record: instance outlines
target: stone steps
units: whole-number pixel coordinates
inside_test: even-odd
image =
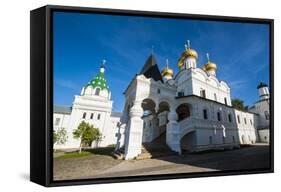
[[[165,156],[177,155],[179,153],[170,150],[170,149],[166,143],[166,132],[165,132],[151,142],[142,144],[141,154],[138,155],[135,159],[139,160],[146,159],[155,158]],[[122,148],[116,151],[112,154],[115,159],[124,159],[124,148]]]

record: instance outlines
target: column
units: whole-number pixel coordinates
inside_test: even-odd
[[[167,125],[166,138],[166,142],[170,149],[181,154],[180,139],[181,139],[180,136],[179,123],[177,122],[178,118],[178,114],[177,114],[175,109],[171,109],[168,115],[168,118],[169,122]]]
[[[142,118],[141,118],[143,114],[143,110],[141,106],[141,101],[137,100],[133,102],[135,103],[134,104],[130,110],[129,114],[130,118],[129,120],[126,135],[127,133],[127,137],[125,145],[125,158],[126,160],[135,158],[136,157],[141,153],[142,143],[143,126],[143,122]]]

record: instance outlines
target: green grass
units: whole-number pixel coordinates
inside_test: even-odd
[[[84,150],[93,154],[104,155],[112,155],[110,154],[114,151],[115,147],[103,147],[99,148],[89,149]]]
[[[54,158],[57,159],[61,159],[76,158],[83,157],[91,155],[91,153],[86,151],[82,151],[81,153],[77,152],[73,152],[63,153],[65,154],[57,157]]]
[[[76,158],[83,157],[91,155],[106,155],[110,156],[113,151],[114,151],[115,147],[111,147],[111,146],[109,147],[104,147],[91,149],[87,149],[83,150],[80,154],[78,151],[72,152],[66,152],[62,155],[55,157],[54,155],[54,159],[61,159]]]

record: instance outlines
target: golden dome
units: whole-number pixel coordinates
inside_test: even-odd
[[[161,75],[164,76],[162,77],[167,76],[173,77],[173,70],[167,67],[166,67],[162,70]]]
[[[216,71],[217,67],[218,66],[214,63],[210,61],[209,57],[209,53],[206,54],[208,62],[203,66],[203,70],[206,71],[212,71],[210,70]]]
[[[203,70],[208,71],[212,70],[216,70],[217,68],[216,64],[212,62],[209,61],[208,63],[204,65]]]
[[[189,57],[194,57],[192,58],[198,59],[198,55],[196,51],[193,48],[192,50],[190,46],[190,42],[191,41],[187,40],[187,44],[185,44],[185,50],[182,54],[179,60],[178,61],[178,67],[181,68],[184,64],[185,59]]]
[[[198,55],[196,51],[190,48],[186,49],[183,53],[182,56],[185,56],[186,58],[189,57],[195,57],[193,58],[198,59]]]

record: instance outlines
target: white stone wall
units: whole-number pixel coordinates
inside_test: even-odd
[[[269,129],[261,129],[263,130],[258,130],[260,141],[264,143],[269,143],[270,141],[270,136]]]
[[[82,92],[81,90],[81,95],[87,95],[94,96],[96,92],[96,89],[100,89],[100,91],[98,96],[108,98],[110,101],[111,94],[108,90],[104,89],[103,90],[98,87],[94,88],[91,87],[93,86],[86,86],[88,87],[83,87]]]
[[[53,128],[56,132],[57,131],[62,128],[64,128],[66,130],[68,139],[71,137],[72,137],[72,130],[69,129],[69,124],[70,114],[64,114],[54,113],[53,116]],[[55,149],[60,148],[67,148],[66,145],[61,145],[55,144],[54,147]],[[60,121],[59,122],[57,125],[56,121]]]
[[[257,131],[254,125],[255,123],[255,119],[254,114],[240,111],[239,110],[235,110],[236,122],[238,127],[239,139],[241,144],[251,144],[256,143],[257,139]],[[240,123],[238,119],[238,117],[240,119]]]
[[[256,125],[258,129],[260,128],[264,128],[269,127],[269,124],[270,118],[266,118],[266,114],[267,112],[270,116],[269,104],[269,100],[262,100],[264,101],[260,101],[256,102],[254,106],[249,110],[252,112],[258,114],[259,118],[258,117],[257,125]]]
[[[180,71],[176,78],[177,92],[184,92],[184,95],[195,95],[200,96],[200,92],[201,90],[205,90],[206,96],[206,98],[212,100],[225,104],[225,99],[226,97],[227,105],[231,106],[231,104],[230,89],[226,83],[222,81],[218,81],[218,79],[214,76],[208,76],[206,72],[199,68],[195,68],[195,69],[192,68],[188,70],[184,70]]]
[[[73,130],[77,129],[80,123],[84,121],[90,124],[99,129],[102,134],[102,140],[98,143],[93,141],[92,147],[102,147],[113,144],[116,144],[117,140],[116,134],[119,130],[118,131],[117,122],[121,121],[119,117],[111,117],[112,101],[108,98],[110,97],[110,93],[107,95],[103,95],[105,94],[104,90],[100,92],[100,96],[93,95],[95,90],[90,87],[85,90],[86,93],[88,91],[88,94],[80,95],[75,97],[72,108],[71,114],[67,116],[64,122],[64,125],[67,131],[68,137],[67,143],[64,145],[55,145],[55,148],[78,148],[80,144],[80,139],[73,139]],[[61,114],[54,114],[54,126],[55,124],[55,119],[61,116]],[[92,91],[91,94],[89,91]]]

